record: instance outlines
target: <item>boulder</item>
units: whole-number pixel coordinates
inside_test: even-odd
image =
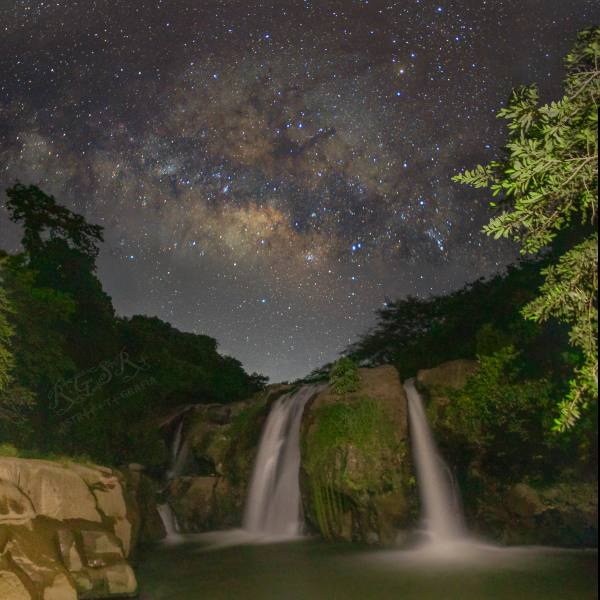
[[[537,492],[531,487],[524,483],[520,483],[511,487],[506,497],[506,506],[510,513],[520,517],[532,517],[543,512],[544,506]]]
[[[0,524],[17,524],[26,523],[35,517],[35,511],[29,498],[12,482],[0,479]]]
[[[182,477],[173,480],[169,487],[169,503],[182,530],[187,531],[205,531],[212,528],[214,505],[214,490],[218,478],[209,476],[199,476],[197,477]]]
[[[1,458],[0,463],[0,479],[10,482],[16,486],[30,499],[35,514],[62,521],[69,519],[81,519],[94,522],[101,522],[101,517],[97,509],[95,497],[78,473],[67,467],[50,461],[15,458]]]
[[[391,544],[410,519],[414,498],[408,449],[407,401],[398,373],[393,366],[359,369],[360,383],[357,391],[341,394],[328,387],[319,393],[305,408],[301,430],[301,488],[305,515],[309,524],[327,539],[387,544]]]
[[[62,528],[57,531],[57,539],[59,550],[63,563],[70,572],[83,570],[83,562],[76,544],[75,534],[71,529]]]
[[[144,474],[144,468],[137,464],[130,464],[121,471],[125,482],[125,497],[128,508],[128,514],[127,521],[132,524],[130,534],[131,542],[130,546],[134,547],[138,543],[154,542],[162,539],[167,535],[157,509],[157,498],[159,491],[159,486],[154,480]],[[115,532],[123,541],[123,537],[119,531],[119,523],[115,523]],[[124,549],[127,557],[129,554],[127,544],[123,542]]]
[[[11,571],[4,569],[0,569],[0,597],[3,600],[32,600],[32,596],[16,574]]]
[[[461,389],[466,383],[468,378],[478,370],[478,363],[474,360],[458,359],[443,363],[436,367],[418,371],[416,378],[416,386],[426,400],[428,418],[433,429],[436,430],[444,420],[445,411],[449,402],[448,391],[454,389]],[[445,435],[440,435],[442,441]]]
[[[458,389],[464,386],[468,378],[478,370],[477,362],[473,360],[463,359],[458,359],[443,363],[436,367],[418,371],[416,379],[417,385],[429,389],[436,387],[441,388],[447,387],[455,389]]]
[[[54,578],[50,585],[43,590],[43,600],[77,600],[78,596],[76,589],[70,579],[63,573],[58,573]]]
[[[200,405],[184,413],[182,449],[189,454],[186,459],[182,456],[178,462],[180,467],[179,476],[173,479],[166,490],[165,498],[176,517],[179,530],[183,532],[196,532],[237,526],[241,524],[246,493],[263,426],[271,404],[282,394],[289,390],[291,386],[280,384],[268,387],[247,400],[226,405]],[[173,418],[166,421],[173,430]],[[157,522],[157,527],[162,528],[162,523]]]
[[[125,480],[118,472],[102,467],[13,458],[0,458],[0,598],[9,600],[27,598],[46,600],[75,600],[79,598],[106,598],[136,594],[137,586],[134,573],[125,559],[125,550],[131,542],[132,526],[129,519],[134,517],[135,507],[129,506],[126,500]]]
[[[124,557],[120,542],[116,536],[105,531],[89,530],[84,530],[80,532],[85,560],[87,566],[94,568],[102,567],[122,561]]]

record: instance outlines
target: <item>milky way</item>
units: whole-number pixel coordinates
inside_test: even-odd
[[[119,314],[155,314],[182,329],[216,336],[222,350],[275,380],[299,377],[327,361],[373,324],[375,311],[389,298],[447,292],[470,280],[496,272],[517,256],[513,247],[485,238],[479,231],[490,215],[486,197],[449,181],[455,172],[498,155],[504,127],[494,116],[516,84],[540,82],[543,98],[559,94],[563,74],[561,62],[579,29],[600,21],[596,3],[587,1],[455,2],[296,1],[292,2],[70,0],[65,2],[0,2],[0,183],[3,189],[16,180],[38,184],[68,206],[105,227],[106,240],[99,259],[99,275]],[[0,212],[1,246],[16,251],[19,234]]]

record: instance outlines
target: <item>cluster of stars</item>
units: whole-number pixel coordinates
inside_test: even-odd
[[[598,20],[599,11],[591,1],[519,3],[515,0],[494,2],[369,1],[229,2],[224,0],[136,3],[113,0],[50,2],[20,1],[0,10],[0,70],[0,182],[5,188],[17,178],[40,185],[106,229],[98,271],[120,314],[154,313],[183,329],[216,336],[223,350],[276,380],[297,378],[330,359],[374,323],[374,310],[394,297],[447,292],[478,276],[492,274],[516,256],[512,247],[487,240],[479,231],[490,215],[485,197],[451,184],[450,176],[462,168],[491,159],[505,134],[494,116],[514,85],[539,81],[545,94],[557,94],[561,77],[560,57],[567,52],[578,29]],[[18,236],[1,212],[2,243],[16,249]]]

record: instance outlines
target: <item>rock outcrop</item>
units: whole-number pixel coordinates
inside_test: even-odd
[[[460,486],[468,527],[477,534],[507,544],[539,544],[578,547],[597,546],[598,533],[597,482],[557,471],[549,477],[530,470],[518,481],[492,472],[482,462],[476,444],[465,445],[466,436],[459,423],[445,417],[451,390],[462,388],[470,375],[477,371],[477,363],[473,361],[459,360],[445,363],[436,368],[419,371],[416,379],[418,388],[423,394],[427,404],[427,413],[442,453],[457,477]]]
[[[165,492],[165,498],[174,513],[180,532],[198,532],[239,526],[242,521],[247,486],[250,480],[262,429],[272,403],[282,394],[289,390],[291,386],[273,385],[248,400],[227,405],[197,405],[179,416],[183,419],[182,442],[177,463],[177,474],[170,481]]]
[[[136,540],[139,515],[128,500],[124,477],[120,472],[99,466],[16,458],[0,458],[0,596],[3,600],[24,599],[65,600],[80,598],[105,598],[136,595],[137,589],[136,577],[127,560]]]
[[[407,400],[396,369],[390,365],[371,369],[359,369],[360,383],[356,391],[339,394],[329,387],[315,397],[305,409],[301,433],[302,446],[301,484],[305,517],[309,524],[326,539],[391,544],[399,532],[409,525],[413,516],[414,488],[409,459],[407,421]]]

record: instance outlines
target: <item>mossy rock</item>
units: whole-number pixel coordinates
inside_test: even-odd
[[[406,398],[396,370],[391,365],[372,369],[359,369],[360,385],[352,393],[340,393],[329,387],[314,398],[305,410],[301,434],[301,485],[305,515],[309,523],[325,538],[350,541],[391,543],[395,537],[396,531],[404,527],[409,519],[412,496],[407,440],[407,411]]]

